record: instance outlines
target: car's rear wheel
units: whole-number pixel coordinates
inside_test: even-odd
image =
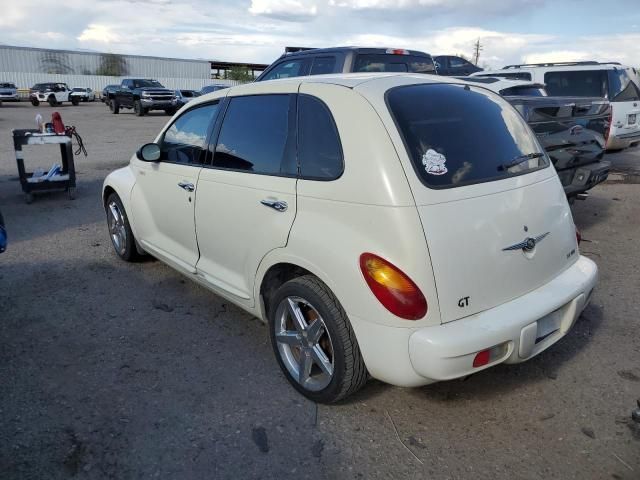
[[[270,300],[269,324],[272,346],[281,369],[294,388],[312,401],[323,403],[332,403],[338,401],[359,390],[367,382],[368,374],[356,338],[346,314],[336,298],[326,285],[312,275],[306,275],[289,281],[282,285]]]
[[[71,97],[71,101],[72,105],[77,106],[79,104],[80,100],[78,97]]]
[[[136,249],[135,240],[123,205],[118,195],[112,192],[107,199],[105,206],[110,237],[115,251],[119,257],[126,261],[133,261],[138,259],[139,255]]]

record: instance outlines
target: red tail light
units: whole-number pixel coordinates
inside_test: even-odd
[[[428,308],[426,299],[415,283],[399,269],[389,262],[371,253],[363,253],[360,257],[360,267],[366,281],[373,294],[382,304],[385,308],[398,317],[409,320],[416,320],[425,316]]]
[[[612,113],[609,113],[609,115],[606,122],[604,126],[605,127],[604,136],[605,143],[607,142],[610,134],[610,131],[612,123]]]
[[[580,245],[581,241],[581,234],[577,227],[576,228],[576,236],[577,244]]]
[[[390,49],[392,48],[386,50],[387,55],[388,54],[401,55],[408,55],[411,53],[407,50],[403,49]]]

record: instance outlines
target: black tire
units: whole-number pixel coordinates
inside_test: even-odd
[[[109,235],[116,254],[122,259],[126,261],[131,262],[138,260],[140,256],[136,248],[136,242],[128,220],[128,216],[118,195],[114,193],[109,195],[105,204],[105,212],[107,216],[107,222],[109,231]],[[115,230],[112,222],[116,219],[111,210],[112,203],[117,207],[118,213],[122,215],[122,223],[117,225],[122,227],[125,237],[120,244],[114,239]]]
[[[114,114],[118,114],[120,108],[118,103],[116,99],[114,98],[115,99],[111,99],[108,104],[109,108],[113,115]]]
[[[166,109],[165,112],[167,115],[172,116],[176,113],[177,109],[173,108],[169,109]]]
[[[140,117],[145,115],[145,109],[142,105],[140,100],[135,100],[133,106],[134,112],[136,116],[140,116]]]
[[[40,103],[38,99],[36,98],[32,98],[31,100],[31,104],[34,106],[39,106]]]
[[[368,373],[355,336],[346,313],[329,288],[315,276],[305,275],[284,283],[269,300],[269,327],[272,346],[279,365],[286,378],[297,391],[312,401],[320,403],[333,403],[341,400],[354,393],[365,385],[368,379]],[[276,331],[280,331],[281,304],[286,304],[288,298],[302,298],[321,318],[324,332],[316,344],[321,346],[323,340],[330,348],[333,365],[333,372],[327,385],[319,390],[312,390],[301,385],[288,369],[276,339]],[[317,362],[310,367],[323,374]],[[292,353],[295,347],[289,347]],[[304,355],[300,349],[300,358]],[[302,341],[308,340],[306,335]]]
[[[71,200],[75,200],[76,196],[76,187],[68,187],[67,190],[67,194],[69,199]]]
[[[47,100],[47,101],[51,107],[53,107],[57,106],[58,103],[54,95],[50,95]]]
[[[71,97],[70,100],[72,104],[72,105],[76,106],[79,105],[80,101],[81,100],[77,97]]]

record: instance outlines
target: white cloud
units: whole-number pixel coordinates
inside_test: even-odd
[[[248,10],[252,15],[258,15],[265,16],[287,20],[304,20],[311,19],[316,16],[318,11],[316,3],[303,0],[252,0],[251,5]]]
[[[115,32],[113,28],[105,25],[95,24],[90,24],[78,37],[79,42],[95,42],[108,44],[111,43],[121,43],[124,37]]]

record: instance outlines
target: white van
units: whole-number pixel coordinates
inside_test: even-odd
[[[477,72],[472,76],[489,76],[533,81],[537,83],[544,83],[549,96],[594,97],[603,97],[608,99],[612,106],[612,119],[606,145],[606,149],[619,149],[628,147],[632,144],[640,142],[640,85],[636,82],[639,74],[635,68],[624,66],[614,62],[604,63],[586,61],[580,62],[510,65],[500,70]]]

